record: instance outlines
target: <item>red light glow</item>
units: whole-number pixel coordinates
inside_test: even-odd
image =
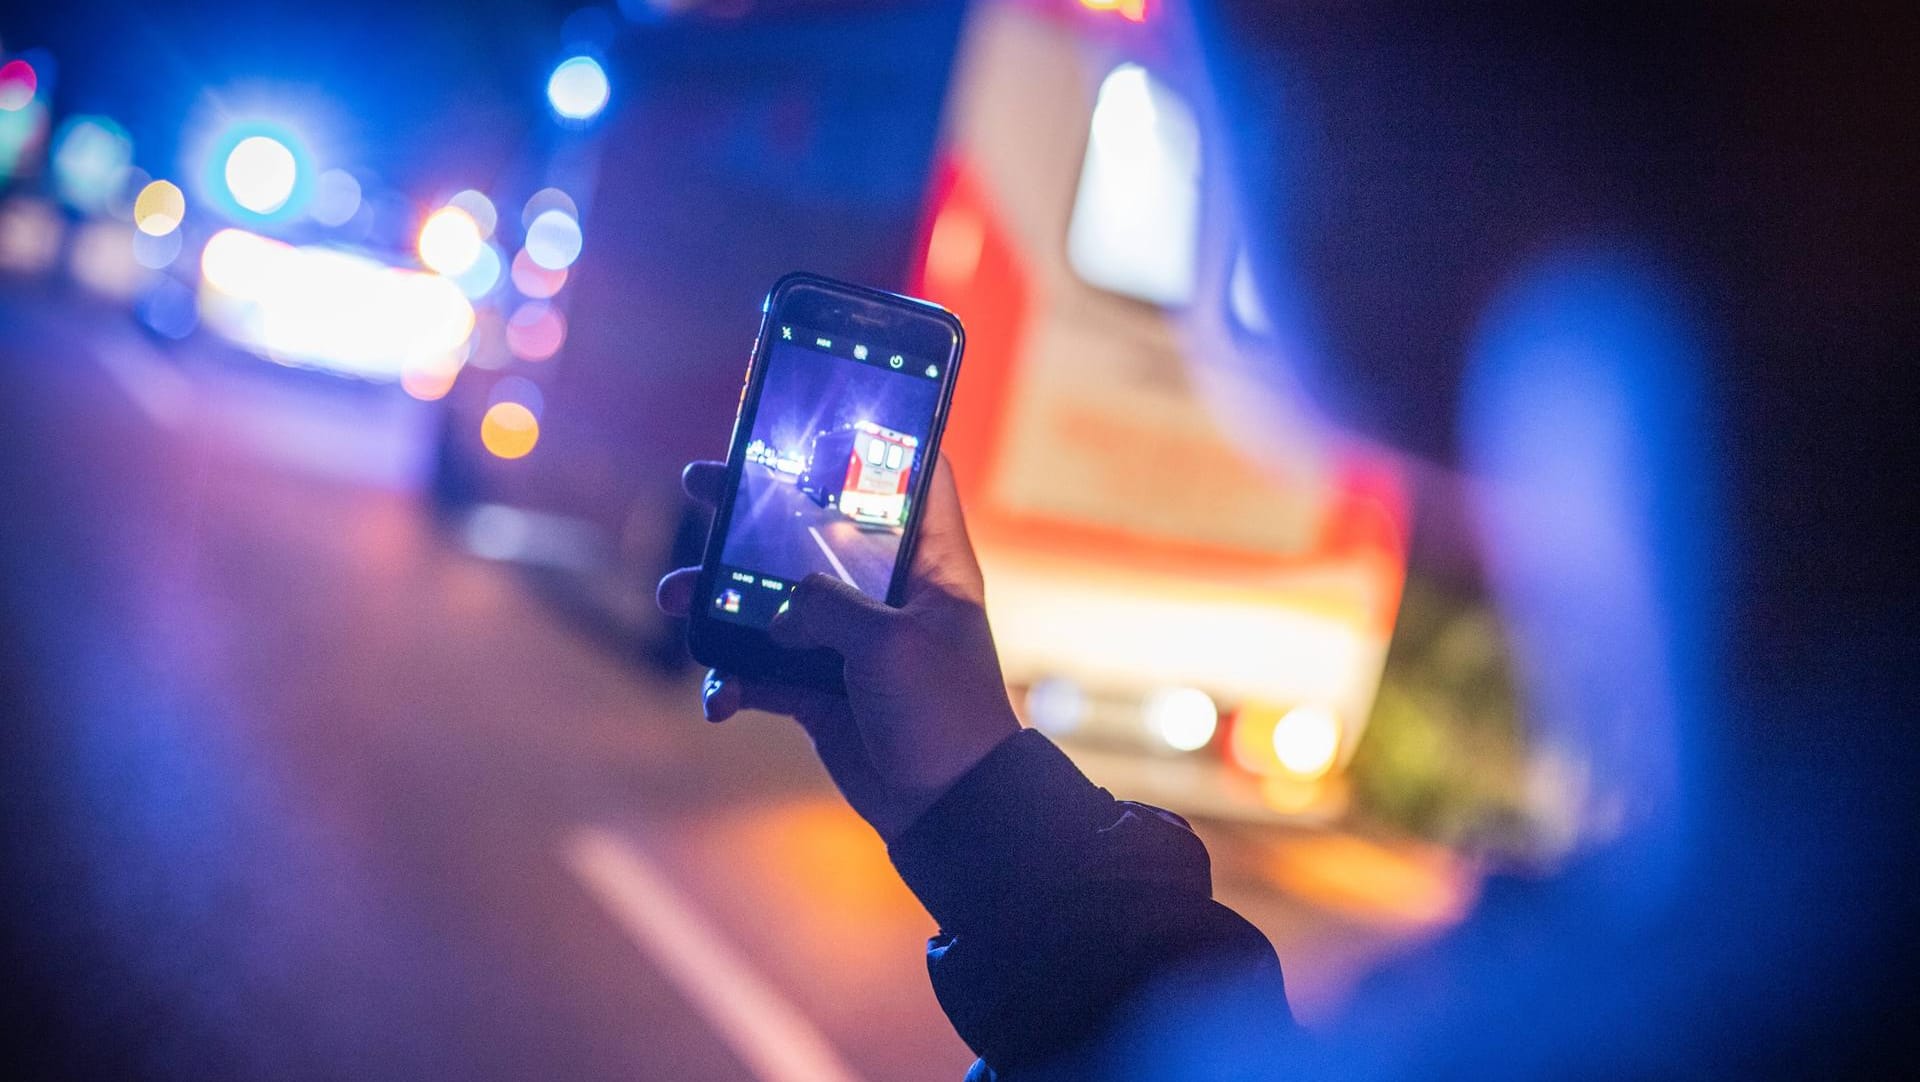
[[[557,310],[544,302],[530,301],[521,305],[509,319],[505,332],[508,349],[518,358],[525,361],[543,361],[549,359],[561,348],[566,336],[565,320]]]

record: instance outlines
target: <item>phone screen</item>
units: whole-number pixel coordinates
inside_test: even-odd
[[[745,449],[745,461],[707,605],[715,618],[764,629],[786,600],[795,583],[815,572],[834,575],[880,601],[888,595],[920,470],[932,468],[924,455],[940,403],[945,358],[908,355],[881,341],[859,341],[819,328],[775,322]]]

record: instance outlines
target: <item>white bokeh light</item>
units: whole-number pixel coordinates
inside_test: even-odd
[[[583,245],[582,232],[578,222],[561,210],[548,210],[538,215],[527,229],[524,247],[529,259],[539,266],[548,270],[563,270],[572,265],[579,256]]]
[[[297,179],[297,163],[292,151],[280,141],[266,135],[255,135],[242,140],[228,155],[224,169],[225,182],[234,199],[242,208],[258,214],[270,214],[282,207],[292,195]]]
[[[605,71],[597,61],[589,57],[575,56],[564,61],[556,67],[549,80],[547,92],[552,108],[563,118],[580,121],[589,120],[601,112],[609,100],[610,88]]]
[[[435,211],[423,223],[418,238],[417,249],[423,263],[432,270],[449,277],[458,276],[473,266],[485,246],[481,231],[471,216],[462,208],[447,206]]]
[[[1169,688],[1155,692],[1143,703],[1143,716],[1148,729],[1170,748],[1181,751],[1192,751],[1205,746],[1212,738],[1218,723],[1218,711],[1213,699],[1204,692],[1194,688]]]

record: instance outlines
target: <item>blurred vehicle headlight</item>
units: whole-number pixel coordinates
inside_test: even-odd
[[[1340,725],[1334,712],[1322,706],[1302,705],[1289,711],[1278,720],[1272,735],[1273,749],[1279,763],[1289,771],[1304,778],[1314,778],[1325,774],[1334,764],[1340,741]]]
[[[418,235],[417,249],[422,262],[429,268],[445,276],[456,277],[470,269],[480,257],[485,241],[479,226],[466,210],[455,206],[445,206],[435,211],[425,220]]]
[[[297,247],[238,229],[226,229],[209,239],[201,254],[203,316],[208,327],[275,360],[316,365],[368,378],[395,380],[415,369],[443,373],[461,363],[474,326],[475,312],[457,284],[437,275],[391,267],[353,252],[319,247]]]
[[[1309,781],[1326,775],[1337,762],[1342,728],[1337,713],[1329,707],[1308,703],[1283,710],[1261,704],[1250,704],[1234,714],[1228,746],[1232,759],[1245,770],[1267,777],[1289,777]]]
[[[1144,701],[1142,715],[1149,731],[1168,747],[1180,751],[1193,751],[1205,746],[1212,738],[1218,723],[1218,710],[1213,700],[1204,692],[1194,688],[1170,688],[1156,691]]]

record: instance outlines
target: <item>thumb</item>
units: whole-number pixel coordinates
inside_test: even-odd
[[[776,616],[769,628],[770,635],[779,645],[796,648],[827,647],[850,659],[871,651],[886,635],[889,623],[899,616],[897,611],[865,594],[843,580],[817,572],[798,583],[790,595],[786,610]]]

